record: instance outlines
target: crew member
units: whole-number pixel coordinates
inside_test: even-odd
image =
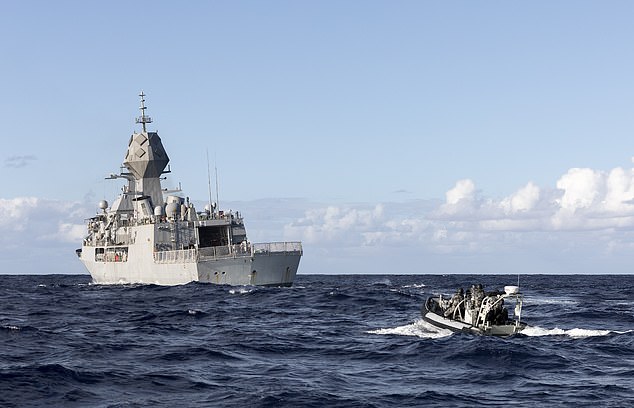
[[[444,315],[446,317],[452,317],[455,311],[461,304],[463,300],[463,293],[464,293],[462,288],[459,288],[455,294],[452,297],[450,301],[449,306],[445,312]]]

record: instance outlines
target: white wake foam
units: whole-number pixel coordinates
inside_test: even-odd
[[[367,333],[381,335],[392,335],[415,336],[422,338],[438,338],[450,336],[453,333],[449,330],[438,328],[420,319],[413,323],[406,325],[393,328],[385,328],[368,331]]]
[[[575,305],[579,303],[571,298],[561,297],[536,297],[528,296],[524,299],[526,304],[530,303],[532,305]]]
[[[521,333],[528,336],[568,336],[574,338],[582,338],[602,336],[606,336],[614,333],[619,334],[623,334],[631,332],[631,330],[625,331],[602,330],[592,329],[583,329],[579,328],[569,329],[562,329],[558,328],[548,329],[537,326],[527,326]]]
[[[411,324],[392,328],[384,328],[368,331],[369,334],[386,335],[391,335],[414,336],[422,338],[440,338],[449,336],[454,333],[450,330],[439,328],[420,319]],[[558,328],[548,329],[537,326],[527,326],[520,334],[533,337],[546,336],[567,336],[573,338],[582,338],[602,336],[606,336],[612,334],[624,334],[634,332],[634,330],[621,331],[609,330],[587,329],[576,328],[572,329],[562,329]]]

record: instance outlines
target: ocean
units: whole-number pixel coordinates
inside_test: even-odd
[[[147,285],[95,286],[87,275],[1,275],[0,300],[0,407],[389,407],[536,406],[615,407],[634,406],[634,276],[526,275],[519,278],[524,299],[523,319],[529,326],[523,333],[506,339],[453,333],[435,328],[420,319],[420,305],[430,294],[453,293],[458,288],[481,282],[487,291],[518,283],[516,275],[299,275],[291,288],[234,287],[195,283],[173,287]]]

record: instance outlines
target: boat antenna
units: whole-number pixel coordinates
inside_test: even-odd
[[[214,159],[215,174],[215,178],[216,198],[216,208],[218,209],[220,208],[219,201],[219,194],[218,179],[218,175],[217,166],[216,155]]]
[[[145,115],[145,110],[147,109],[145,105],[145,101],[144,97],[146,96],[142,90],[140,94],[139,95],[141,98],[141,107],[140,105],[141,116],[136,118],[136,123],[142,123],[143,133],[146,133],[146,123],[152,123],[152,118],[148,116]]]
[[[215,211],[213,207],[212,206],[212,192],[211,187],[210,168],[209,159],[208,148],[206,152],[207,154],[207,162],[208,182],[209,205],[209,208],[210,212],[215,213]]]

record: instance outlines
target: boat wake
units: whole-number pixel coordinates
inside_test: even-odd
[[[386,328],[369,331],[366,333],[382,335],[391,335],[414,336],[422,338],[440,338],[449,336],[453,333],[449,330],[436,327],[420,319],[413,323],[406,325],[393,328]]]
[[[577,328],[571,329],[563,329],[557,328],[549,329],[536,326],[527,326],[520,334],[533,337],[548,336],[566,336],[574,338],[582,338],[604,336],[615,334],[624,334],[632,332],[634,330],[620,331],[608,330],[586,329]]]
[[[449,336],[454,333],[449,330],[436,327],[420,319],[413,323],[392,328],[384,328],[368,331],[369,334],[386,335],[416,336],[422,338],[440,338]],[[634,332],[634,330],[620,331],[611,330],[583,329],[579,328],[569,329],[563,329],[557,328],[549,329],[536,326],[527,326],[520,334],[531,337],[554,336],[565,336],[573,338],[583,338],[605,336],[616,334],[625,334]]]

